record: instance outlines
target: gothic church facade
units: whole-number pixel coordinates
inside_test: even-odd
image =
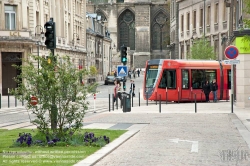
[[[150,59],[161,58],[170,58],[168,49],[169,39],[169,5],[167,0],[101,0],[89,0],[87,3],[87,9],[86,7],[88,13],[96,13],[102,17],[102,21],[105,28],[109,31],[112,42],[111,46],[112,48],[113,61],[120,62],[120,47],[123,45],[128,47],[128,67],[132,69],[133,68],[144,68],[145,66],[146,60]]]

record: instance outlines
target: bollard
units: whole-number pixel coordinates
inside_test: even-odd
[[[196,96],[196,92],[194,95],[195,107],[195,113],[197,113],[197,109]]]
[[[116,108],[118,111],[118,96],[116,96]],[[116,95],[117,95],[117,94],[116,93]]]
[[[23,93],[22,95],[22,106],[24,106]]]
[[[161,93],[159,96],[159,113],[161,113]]]
[[[156,106],[157,104],[157,91],[156,93]]]
[[[140,106],[140,91],[138,96],[139,98],[139,108]]]
[[[147,97],[146,95],[146,103],[148,107],[148,90],[146,93]]]
[[[9,93],[9,87],[8,89],[8,109],[10,106],[10,101],[9,96],[10,98]]]
[[[233,94],[231,94],[231,113],[233,113],[233,103],[234,101]]]
[[[132,94],[132,108],[133,106],[133,92]]]
[[[167,86],[166,89],[166,105],[167,103],[167,97],[168,95],[167,90]]]
[[[178,89],[178,105],[180,102],[179,93],[180,95],[179,90],[179,86]]]
[[[226,100],[228,103],[228,97],[229,97],[227,88],[226,91]]]
[[[0,110],[1,108],[1,92],[0,94]]]
[[[110,111],[110,93],[109,95],[109,113]]]
[[[114,112],[114,94],[112,94],[112,108]]]
[[[15,95],[15,107],[17,107],[17,99]]]

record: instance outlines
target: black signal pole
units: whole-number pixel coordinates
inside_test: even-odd
[[[56,25],[54,21],[53,23],[53,18],[50,18],[50,21],[46,22],[44,26],[46,30],[45,37],[46,37],[45,44],[47,47],[47,48],[51,50],[52,58],[51,62],[52,60],[53,69],[55,70],[56,63],[56,59],[54,55],[54,50],[56,47]],[[52,97],[51,114],[51,128],[54,132],[57,128],[57,118],[58,112],[56,104],[56,96],[55,92],[53,92]],[[54,91],[54,85],[51,86],[53,86],[52,88]],[[55,75],[55,72],[54,73]]]

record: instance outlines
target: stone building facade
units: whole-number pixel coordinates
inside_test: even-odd
[[[186,59],[187,54],[192,46],[194,40],[200,38],[204,35],[214,48],[215,53],[217,57],[217,60],[221,60],[225,59],[224,52],[225,48],[230,44],[230,39],[234,30],[238,29],[240,26],[239,22],[242,14],[242,0],[233,0],[229,1],[215,0],[171,0],[171,8],[170,12],[171,22],[171,41],[170,45],[172,45],[173,52],[171,52],[176,59]]]
[[[103,80],[106,75],[112,71],[112,63],[111,65],[112,60],[111,41],[110,34],[107,28],[105,28],[106,21],[103,16],[99,15],[96,13],[87,13],[86,16],[86,21],[87,29],[86,27],[87,41],[87,52],[85,68],[90,69],[90,66],[95,66],[99,74],[98,76],[99,80]]]
[[[112,42],[111,46],[112,52],[112,70],[115,70],[117,65],[121,65],[120,60],[120,47],[123,45],[128,47],[128,62],[127,66],[132,69],[133,68],[144,68],[146,60],[156,58],[169,58],[169,52],[167,46],[169,43],[168,39],[169,29],[169,6],[166,0],[89,0],[87,4],[87,11],[91,13],[96,13],[103,16],[103,17],[107,22],[105,26],[109,31]]]
[[[17,86],[13,79],[16,76],[21,72],[16,70],[12,66],[12,64],[22,64],[21,58],[28,58],[30,54],[45,57],[49,55],[51,51],[46,48],[44,34],[45,33],[44,24],[52,18],[56,25],[56,49],[53,51],[60,56],[63,55],[69,55],[76,67],[80,69],[88,66],[86,61],[88,61],[87,55],[86,18],[86,0],[7,0],[1,0],[0,3],[0,69],[0,94],[6,95],[8,91],[8,88],[14,88]],[[104,71],[101,71],[100,75],[104,75]],[[108,48],[105,54],[109,55]],[[109,42],[109,47],[110,45],[110,39],[105,41]],[[106,64],[102,65],[106,67]],[[38,64],[36,64],[38,68]]]

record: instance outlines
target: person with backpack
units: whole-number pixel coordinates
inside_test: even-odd
[[[218,85],[216,81],[216,79],[213,79],[213,80],[211,84],[211,90],[213,94],[213,102],[217,102],[217,95]]]

